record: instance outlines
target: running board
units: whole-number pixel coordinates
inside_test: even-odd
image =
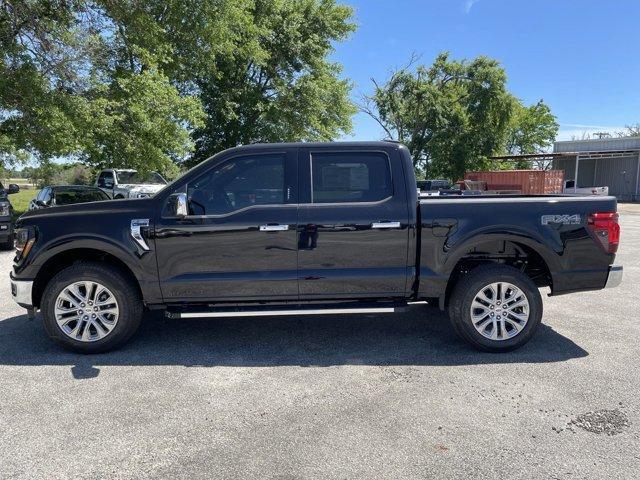
[[[166,316],[170,318],[184,319],[189,318],[219,318],[242,317],[281,316],[296,315],[322,315],[345,314],[370,314],[393,313],[401,312],[406,310],[406,305],[393,305],[384,307],[322,308],[313,308],[269,310],[270,309],[252,310],[248,309],[244,310],[222,310],[173,312],[167,311]]]

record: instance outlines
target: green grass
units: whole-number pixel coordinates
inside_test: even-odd
[[[37,194],[39,190],[35,189],[21,189],[18,193],[10,195],[9,198],[14,210],[14,219],[21,215],[23,213],[27,211],[29,203]]]

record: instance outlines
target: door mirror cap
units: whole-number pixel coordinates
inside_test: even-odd
[[[167,216],[174,217],[183,218],[188,216],[188,210],[187,197],[186,193],[174,193],[168,198],[167,205],[165,212],[166,212]]]
[[[15,184],[9,184],[7,193],[10,194],[14,194],[19,192],[20,190],[20,189],[19,185]]]

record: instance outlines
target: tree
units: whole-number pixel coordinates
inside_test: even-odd
[[[373,94],[364,97],[361,109],[377,121],[385,133],[385,138],[401,141],[408,146],[418,176],[443,177],[453,180],[461,178],[466,171],[491,167],[490,156],[505,152],[510,141],[513,148],[528,149],[543,145],[548,139],[555,120],[544,103],[540,102],[532,107],[526,108],[506,89],[506,73],[496,60],[481,56],[469,61],[451,60],[447,52],[439,54],[431,67],[420,65],[414,68],[415,58],[406,67],[394,72],[386,83],[381,84],[375,81]]]
[[[506,74],[496,61],[482,56],[469,62],[450,60],[447,52],[438,56],[431,67],[419,66],[412,70],[413,59],[409,66],[393,73],[389,81],[382,86],[374,81],[374,93],[364,99],[363,110],[377,120],[384,130],[387,138],[402,141],[409,149],[418,175],[440,176],[455,180],[463,176],[465,170],[482,168],[488,164],[488,158],[503,145],[513,108],[514,99],[506,90]]]
[[[506,148],[507,153],[514,155],[542,153],[553,145],[559,126],[549,107],[541,100],[535,104],[527,107],[518,102],[515,107],[507,135]]]
[[[0,69],[0,144],[6,160],[31,156],[45,163],[57,156],[74,156],[94,166],[128,166],[144,170],[152,169],[163,170],[171,165],[173,159],[183,157],[192,146],[188,131],[199,125],[202,115],[200,104],[193,96],[181,95],[163,69],[163,60],[167,54],[166,42],[157,41],[151,34],[160,27],[155,22],[145,22],[149,16],[146,10],[152,2],[130,2],[128,23],[116,15],[126,2],[69,0],[24,0],[3,2],[0,6],[0,46],[2,55]],[[148,42],[142,45],[135,42],[143,38]]]
[[[326,60],[333,41],[343,39],[354,27],[349,21],[351,10],[328,0],[7,0],[0,4],[0,159],[6,164],[29,157],[47,161],[59,156],[74,158],[94,167],[125,166],[144,170],[159,170],[165,174],[192,155],[196,139],[198,161],[221,148],[255,140],[328,139],[348,129],[353,108],[348,99],[349,84],[339,78],[339,66]]]
[[[549,107],[541,100],[527,108],[519,100],[515,103],[511,122],[508,129],[505,149],[508,154],[515,155],[543,153],[551,147],[557,135],[559,126]],[[531,162],[521,161],[516,163],[516,168],[531,168]]]
[[[241,33],[235,54],[220,59],[216,64],[216,73],[199,78],[197,83],[207,116],[206,125],[195,131],[196,150],[192,163],[196,163],[221,150],[241,144],[260,142],[315,140],[330,140],[351,129],[351,116],[357,111],[348,98],[350,83],[340,78],[340,66],[326,59],[332,49],[332,42],[344,39],[355,27],[349,20],[352,14],[351,8],[337,5],[334,0],[258,0],[250,10],[250,26]]]

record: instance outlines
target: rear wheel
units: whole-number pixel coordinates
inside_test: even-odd
[[[52,339],[67,349],[81,353],[99,353],[115,349],[127,342],[139,327],[142,314],[142,303],[136,285],[118,270],[108,266],[88,262],[76,264],[60,272],[50,281],[45,290],[41,304],[45,329]]]
[[[542,301],[539,290],[530,278],[515,268],[503,265],[489,265],[476,268],[460,279],[453,290],[449,305],[449,316],[455,330],[459,336],[477,349],[494,352],[501,352],[516,349],[528,342],[534,334],[540,324],[543,310]]]

